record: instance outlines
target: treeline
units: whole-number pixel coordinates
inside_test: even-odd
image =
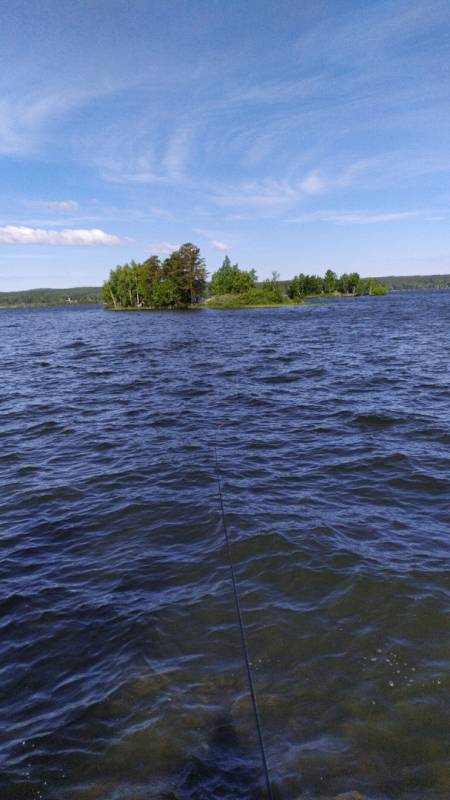
[[[77,288],[57,289],[48,289],[48,288],[6,292],[0,292],[0,306],[22,307],[56,305],[87,304],[101,304],[103,299],[101,287],[75,287]]]
[[[357,296],[366,295],[383,295],[387,293],[387,288],[381,281],[373,278],[362,279],[357,272],[343,273],[339,278],[336,273],[329,269],[323,278],[316,275],[310,275],[301,273],[293,278],[286,286],[287,295],[294,300],[309,296],[340,294],[345,295],[353,295]]]
[[[185,308],[198,303],[205,293],[207,273],[204,260],[200,256],[199,248],[188,242],[172,253],[163,262],[155,254],[142,263],[133,262],[118,266],[110,272],[109,279],[104,283],[103,296],[106,306],[114,308],[161,308],[166,309]]]
[[[434,275],[400,276],[389,276],[378,279],[391,290],[408,290],[431,289],[446,289],[450,288],[450,274],[436,274]]]

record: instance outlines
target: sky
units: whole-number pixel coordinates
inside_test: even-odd
[[[227,254],[244,269],[255,268],[261,279],[276,271],[285,279],[301,272],[358,271],[362,276],[450,273],[450,80],[449,63],[450,3],[446,0],[245,0],[38,0],[0,0],[0,290],[101,285],[115,265],[157,254],[164,256],[186,241],[197,243],[212,273]]]

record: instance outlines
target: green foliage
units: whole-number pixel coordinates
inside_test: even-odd
[[[281,288],[279,284],[279,274],[273,270],[271,279],[267,279],[263,282],[260,290],[263,294],[267,300],[267,302],[281,303],[283,300],[283,293]]]
[[[287,286],[287,294],[292,300],[296,300],[301,299],[304,295],[304,285],[303,281],[304,275],[300,274],[299,276],[295,276],[292,280]]]
[[[336,290],[337,282],[337,274],[330,269],[328,269],[325,274],[323,281],[323,291],[326,293],[332,293]]]
[[[212,284],[215,288],[225,286],[229,288],[233,287],[234,291],[223,292],[215,294],[208,303],[209,307],[226,308],[237,308],[249,306],[271,306],[282,304],[285,300],[278,273],[272,271],[272,277],[264,281],[257,287],[256,282],[256,275],[254,269],[248,272],[242,271],[235,265],[231,266],[229,259],[225,258],[223,266],[213,278]],[[236,269],[239,274],[237,280],[228,282],[222,281],[223,274],[227,278],[232,275],[236,276]],[[240,285],[239,275],[245,276]],[[218,280],[214,280],[218,274]]]
[[[255,270],[244,271],[239,268],[238,264],[232,264],[228,256],[226,256],[222,265],[212,277],[210,291],[212,295],[216,295],[237,294],[245,292],[254,287],[256,282],[256,275]]]
[[[167,278],[155,284],[153,288],[149,305],[158,308],[173,308],[177,306],[178,288],[176,284],[171,277],[167,277]]]
[[[318,276],[312,275],[306,275],[301,273],[293,279],[287,287],[287,293],[290,298],[294,300],[300,299],[305,296],[322,294],[323,290],[323,279]]]
[[[387,287],[374,278],[368,278],[366,279],[360,279],[360,280],[356,288],[356,295],[360,296],[363,295],[383,295],[387,294]]]
[[[349,273],[344,273],[337,279],[335,287],[337,291],[343,294],[355,294],[358,285],[360,281],[360,277],[357,272]]]
[[[164,279],[170,279],[176,288],[176,305],[181,307],[197,303],[203,294],[206,286],[206,270],[204,261],[200,256],[200,249],[191,243],[186,243],[168,257],[163,264],[162,268]]]
[[[154,254],[140,265],[133,261],[129,264],[117,266],[111,273],[103,288],[104,305],[117,309],[124,308],[185,308],[199,302],[205,290],[206,284],[206,270],[204,261],[200,256],[199,248],[190,243],[186,243],[167,257],[163,263]]]
[[[386,295],[388,291],[387,287],[383,284],[377,282],[375,286],[373,286],[371,294],[373,295],[382,296]]]
[[[322,293],[323,289],[323,283],[322,279],[318,276],[314,275],[305,275],[303,284],[304,294],[307,295],[316,295]]]
[[[256,306],[272,306],[284,303],[281,292],[275,294],[271,291],[268,291],[266,286],[262,286],[249,289],[247,292],[237,293],[232,293],[214,296],[208,303],[208,307],[219,308],[236,308]]]

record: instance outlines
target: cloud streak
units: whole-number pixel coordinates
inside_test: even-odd
[[[48,86],[37,88],[32,86],[24,96],[21,92],[11,92],[0,100],[0,156],[10,156],[27,155],[39,150],[48,137],[52,125],[58,125],[67,115],[87,106],[94,100],[107,96],[112,93],[112,88],[99,86],[87,89],[84,87],[68,88],[62,85],[58,86]]]
[[[165,241],[156,241],[148,243],[147,248],[150,252],[160,255],[168,255],[177,250],[181,245]]]
[[[19,245],[49,245],[53,246],[57,245],[68,246],[108,246],[121,244],[121,240],[118,236],[107,233],[100,229],[67,229],[59,231],[39,228],[32,228],[24,226],[16,226],[10,225],[0,228],[0,244]]]
[[[224,252],[228,251],[230,249],[229,245],[219,240],[212,239],[209,243],[211,247],[219,251]]]
[[[396,212],[344,211],[324,210],[301,215],[290,220],[290,222],[298,223],[321,222],[327,222],[339,225],[368,225],[402,221],[420,218],[430,220],[428,221],[443,219],[442,212],[436,212],[417,210]]]
[[[23,201],[22,205],[29,208],[43,208],[55,211],[62,211],[62,212],[78,210],[79,206],[78,202],[71,200],[63,200],[59,201],[53,200],[27,200]]]

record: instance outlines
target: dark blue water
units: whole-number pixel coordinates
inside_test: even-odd
[[[337,301],[300,308],[172,313],[107,313],[96,307],[0,310],[1,395],[0,756],[2,800],[141,800],[166,796],[178,798],[256,797],[261,773],[224,548],[214,471],[213,444],[217,442],[229,526],[272,777],[283,799],[327,797],[355,789],[372,799],[448,800],[448,643],[449,353],[450,293],[441,291]]]

